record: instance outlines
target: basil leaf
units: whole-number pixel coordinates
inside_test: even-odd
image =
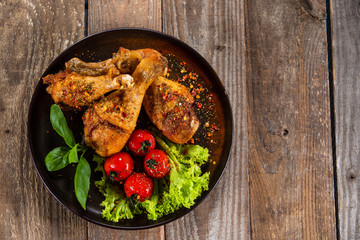
[[[90,185],[90,181],[91,169],[89,164],[85,158],[81,156],[79,162],[77,166],[75,175],[74,179],[74,183],[75,193],[78,200],[85,211],[86,209],[86,202]]]
[[[79,161],[78,155],[78,151],[77,148],[78,144],[76,144],[69,152],[69,154],[68,159],[69,163],[78,163]]]
[[[68,159],[69,152],[70,148],[68,147],[58,147],[49,152],[45,158],[45,165],[48,171],[56,171],[61,169],[65,167],[69,164]]]
[[[50,119],[52,126],[57,133],[64,139],[66,144],[70,147],[73,147],[75,144],[75,140],[72,132],[68,126],[65,118],[61,109],[57,104],[53,104],[51,107],[50,112]]]

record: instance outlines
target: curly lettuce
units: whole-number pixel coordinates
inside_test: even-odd
[[[156,220],[163,216],[174,212],[183,207],[189,208],[195,204],[195,200],[201,195],[203,191],[208,190],[209,180],[209,172],[202,174],[201,166],[207,162],[209,157],[209,150],[198,145],[186,145],[176,144],[171,142],[159,134],[154,134],[158,144],[168,155],[171,166],[169,176],[161,179],[154,179],[154,190],[151,198],[138,204],[134,208],[129,200],[125,196],[119,185],[114,185],[108,181],[102,168],[98,166],[97,170],[103,172],[103,176],[101,180],[94,183],[104,195],[106,199],[100,204],[103,208],[102,215],[106,220],[117,222],[121,219],[127,219],[132,218],[136,214],[146,213],[149,220]],[[99,158],[94,160],[101,164]]]
[[[202,147],[198,145],[184,145],[176,144],[161,138],[159,136],[155,136],[157,142],[166,152],[169,158],[171,167],[170,172],[169,185],[163,184],[164,191],[154,191],[152,198],[144,202],[143,205],[144,209],[148,212],[148,219],[155,220],[162,216],[173,212],[182,207],[189,208],[195,204],[195,200],[199,197],[204,190],[208,190],[209,178],[209,172],[202,174],[200,166],[207,162],[209,156],[208,149]],[[155,203],[156,199],[161,199],[156,205]]]
[[[94,171],[100,171],[103,175],[101,180],[95,182],[95,185],[99,190],[105,197],[105,198],[100,205],[103,207],[102,214],[103,218],[109,221],[117,222],[121,219],[132,219],[134,215],[130,207],[130,203],[124,194],[123,190],[120,189],[119,185],[115,185],[110,182],[107,178],[103,166],[104,158],[94,155],[93,160],[98,164]]]

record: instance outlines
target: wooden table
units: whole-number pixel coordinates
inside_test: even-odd
[[[196,1],[184,0],[117,1],[113,0],[67,0],[57,1],[35,0],[5,0],[0,2],[0,182],[0,239],[360,239],[360,183],[359,172],[360,136],[360,6],[357,0],[200,0]],[[27,114],[31,96],[40,77],[50,62],[63,50],[86,35],[112,28],[132,26],[154,29],[174,36],[184,41],[201,53],[216,70],[229,92],[234,116],[234,145],[228,166],[220,182],[210,195],[196,210],[176,221],[161,227],[139,231],[123,231],[107,229],[87,222],[72,213],[55,200],[42,184],[31,160],[27,138]]]

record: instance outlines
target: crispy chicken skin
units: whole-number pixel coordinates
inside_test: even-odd
[[[103,96],[105,94],[114,90],[118,90],[130,88],[134,83],[133,78],[127,74],[120,74],[118,70],[114,67],[109,69],[106,75],[94,76],[84,76],[76,72],[72,72],[69,70],[64,71],[54,75],[48,75],[42,79],[44,83],[50,84],[46,89],[56,103],[60,103],[72,108],[80,109]]]
[[[117,53],[115,53],[113,57],[104,61],[100,62],[84,62],[77,58],[73,58],[66,63],[65,62],[66,69],[86,76],[98,76],[106,74],[110,69],[116,66],[120,73],[125,74],[132,74],[139,63],[143,59],[153,55],[162,56],[159,52],[153,49],[148,49],[130,50],[120,47]]]
[[[146,113],[153,124],[170,140],[176,143],[184,144],[192,138],[199,126],[199,121],[193,109],[194,99],[188,89],[184,86],[180,84],[160,76],[158,79],[154,81],[147,91],[143,103]]]
[[[120,47],[113,57],[101,62],[84,62],[77,58],[72,59],[66,63],[66,70],[55,75],[48,75],[42,80],[50,86],[46,89],[56,103],[61,103],[74,108],[80,108],[84,106],[89,106],[83,116],[85,143],[92,148],[101,156],[110,156],[122,150],[136,126],[137,121],[142,105],[153,124],[171,141],[182,144],[187,142],[193,137],[199,126],[199,121],[193,109],[194,100],[187,88],[180,84],[164,78],[167,68],[167,60],[158,51],[151,49],[128,50]],[[110,91],[114,91],[107,96],[103,96]]]
[[[114,67],[114,59],[111,58],[101,62],[85,62],[76,57],[74,58],[73,58],[67,62],[65,64],[66,69],[79,73],[80,75],[87,76],[95,76],[106,75],[109,71],[110,69]]]
[[[133,87],[122,92],[117,91],[95,103],[86,111],[83,117],[85,143],[90,146],[101,156],[109,156],[121,151],[136,126],[136,122],[140,112],[144,96],[149,86],[160,76],[164,75],[167,67],[167,59],[160,55],[154,54],[146,58],[142,59],[135,69],[132,75],[135,82]]]
[[[137,66],[144,57],[138,52],[137,51],[133,51],[120,47],[117,53],[113,57],[115,64],[120,71],[121,73],[125,73],[132,74]]]

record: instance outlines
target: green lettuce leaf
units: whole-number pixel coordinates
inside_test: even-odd
[[[209,155],[208,150],[197,145],[184,145],[176,144],[156,136],[156,140],[161,147],[165,150],[169,157],[171,165],[169,184],[169,187],[163,184],[159,187],[154,185],[154,192],[151,198],[143,203],[143,207],[148,213],[148,218],[154,220],[155,220],[162,216],[173,212],[182,207],[189,208],[195,204],[195,200],[199,197],[204,190],[208,190],[209,178],[209,172],[202,174],[200,166],[207,162]]]
[[[136,214],[146,213],[149,220],[156,220],[163,216],[174,212],[183,207],[189,208],[194,205],[197,198],[201,195],[203,191],[208,190],[209,178],[209,172],[202,174],[201,166],[207,162],[209,157],[208,149],[202,147],[197,145],[182,145],[173,143],[168,140],[159,134],[155,134],[156,141],[167,154],[169,158],[171,167],[169,175],[161,179],[154,179],[154,189],[151,198],[135,205],[127,198],[119,185],[113,185],[108,181],[103,168],[104,159],[100,157],[94,157],[94,161],[98,163],[97,171],[102,171],[103,175],[102,179],[94,183],[104,195],[105,199],[101,204],[103,208],[102,215],[106,220],[117,222],[121,219],[130,219]]]
[[[158,181],[160,181],[156,179],[152,182],[154,182],[154,189],[151,198],[141,203],[143,209],[145,209],[147,213],[147,218],[151,220],[155,220],[164,215],[160,208],[157,208],[158,203],[160,194],[159,193]]]
[[[108,221],[117,222],[121,219],[133,219],[133,214],[130,208],[129,203],[123,192],[118,185],[114,185],[106,180],[104,175],[101,180],[95,182],[95,184],[99,189],[100,192],[105,196],[105,200],[99,205],[104,207],[102,211],[102,217]]]

